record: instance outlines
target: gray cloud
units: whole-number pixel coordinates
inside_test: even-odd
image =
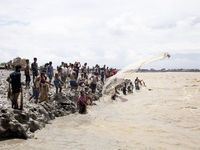
[[[43,0],[38,2],[21,0],[22,1],[0,1],[0,8],[0,60],[3,62],[18,56],[31,59],[37,56],[40,66],[52,59],[54,67],[62,61],[71,62],[77,61],[86,62],[91,66],[97,63],[101,65],[108,64],[106,65],[121,68],[128,64],[151,55],[165,52],[169,52],[173,57],[158,64],[153,62],[154,67],[172,68],[174,64],[174,68],[184,65],[191,68],[198,68],[198,59],[195,55],[200,53],[200,22],[199,24],[200,12],[199,7],[200,1],[196,0],[187,1],[169,0],[158,1],[160,0],[140,1],[125,0],[95,1],[91,0],[71,1],[50,1],[47,3]]]

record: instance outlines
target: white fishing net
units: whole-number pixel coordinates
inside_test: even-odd
[[[117,74],[107,79],[103,88],[103,94],[106,95],[113,95],[115,92],[115,87],[120,84],[124,82],[122,81],[125,81],[125,79],[130,79],[134,76],[132,75],[137,72],[142,66],[153,62],[156,61],[165,59],[167,56],[169,59],[170,55],[167,53],[163,53],[165,54],[154,55],[147,58],[143,60],[141,60],[137,62],[130,64],[124,68],[117,72]]]

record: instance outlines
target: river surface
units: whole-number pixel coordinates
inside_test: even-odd
[[[41,130],[37,131],[33,139],[23,140],[18,139],[2,141],[0,143],[0,149],[24,150],[33,149],[50,150],[48,149],[63,150],[65,149],[74,150],[78,149],[83,150],[110,150],[108,149],[121,150],[136,149],[155,150],[159,149],[166,150],[194,150],[200,149],[200,73],[137,73],[133,78],[137,76],[145,81],[147,87],[142,87],[140,91],[134,91],[134,93],[126,96],[121,96],[129,100],[127,102],[123,102],[119,99],[113,101],[106,97],[102,98],[100,101],[96,102],[98,106],[89,106],[87,115],[73,114],[65,117],[57,118]]]

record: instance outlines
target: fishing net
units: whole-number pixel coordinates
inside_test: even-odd
[[[126,78],[127,79],[131,79],[133,76],[133,74],[137,72],[142,66],[153,62],[156,61],[165,59],[167,56],[169,59],[170,55],[167,53],[163,53],[165,54],[154,55],[147,58],[134,63],[128,65],[124,68],[117,72],[117,74],[107,79],[107,80],[103,88],[103,94],[106,95],[113,95],[115,92],[115,87],[120,84],[124,82]]]

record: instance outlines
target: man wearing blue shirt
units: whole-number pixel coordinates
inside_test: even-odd
[[[22,67],[19,65],[18,65],[14,68],[16,68],[16,70],[10,74],[12,88],[12,92],[14,96],[14,98],[12,102],[12,106],[14,109],[18,109],[18,102],[17,100],[20,92],[22,92],[21,78],[21,74],[20,72]]]
[[[47,74],[49,78],[49,82],[51,83],[53,75],[53,69],[52,62],[50,61],[48,66],[46,70],[46,74]]]

